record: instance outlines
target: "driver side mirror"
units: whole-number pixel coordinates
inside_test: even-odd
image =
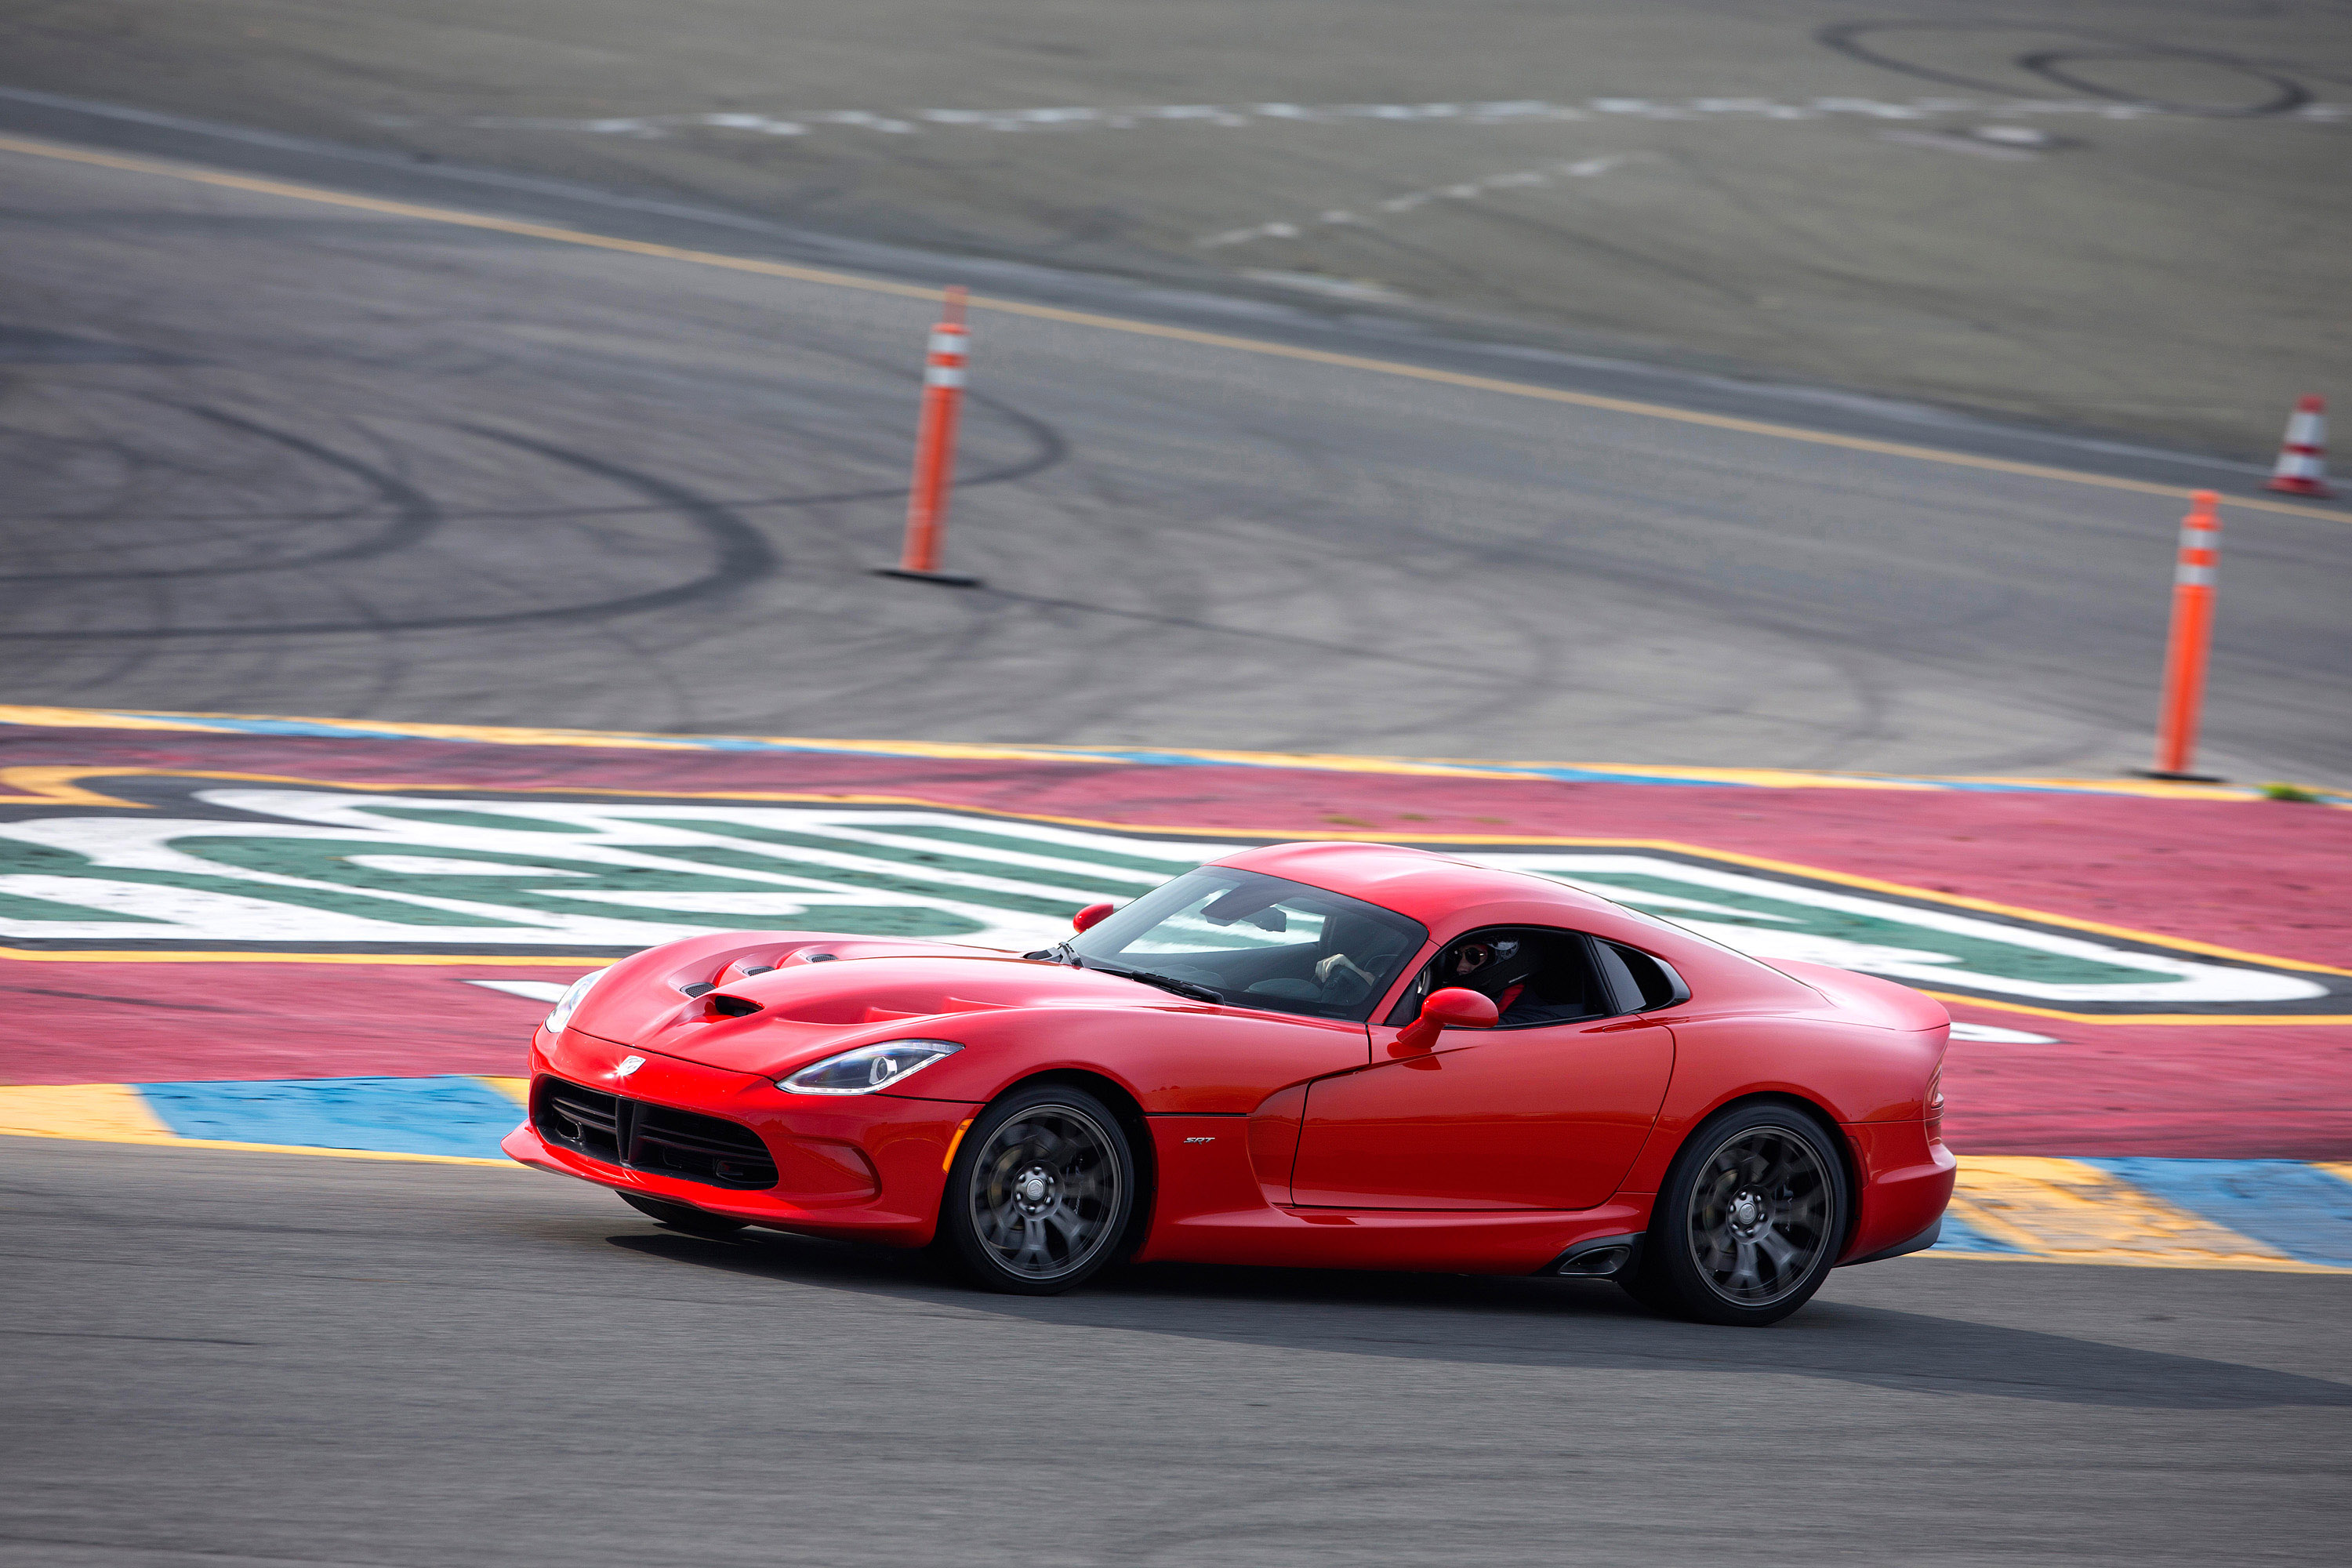
[[[1396,1045],[1412,1049],[1425,1049],[1434,1045],[1442,1030],[1448,1027],[1475,1028],[1494,1027],[1499,1020],[1499,1011],[1495,1002],[1482,994],[1466,988],[1448,987],[1433,991],[1425,1000],[1418,1016],[1397,1035]]]
[[[1108,902],[1100,902],[1083,908],[1072,917],[1072,925],[1075,931],[1083,932],[1097,924],[1115,911],[1117,906]]]

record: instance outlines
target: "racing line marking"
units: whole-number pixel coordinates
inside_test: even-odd
[[[976,295],[968,300],[971,309],[1235,351],[1711,428],[1959,468],[2186,500],[2194,488],[2137,480],[1707,413],[1135,320]],[[942,300],[944,290],[819,268],[612,237],[583,230],[373,197],[184,164],[0,135],[0,152],[140,174],[294,200],[925,301]],[[2352,522],[2352,512],[2231,494],[2225,505],[2292,516]]]

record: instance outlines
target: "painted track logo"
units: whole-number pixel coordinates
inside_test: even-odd
[[[445,792],[290,787],[152,775],[109,782],[121,806],[15,807],[0,824],[0,942],[23,950],[129,960],[163,952],[611,955],[716,928],[781,927],[940,938],[1020,951],[1056,938],[1084,905],[1128,900],[1199,863],[1267,838],[1082,826],[950,809]],[[2352,979],[2329,969],[1685,846],[1546,840],[1425,847],[1583,888],[1761,958],[1817,962],[1883,975],[1936,994],[2063,1016],[2199,1020],[2339,1017],[2352,1010]]]

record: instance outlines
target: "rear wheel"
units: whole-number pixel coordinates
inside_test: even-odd
[[[623,1192],[617,1194],[630,1206],[670,1227],[690,1235],[710,1238],[725,1238],[745,1229],[745,1222],[713,1215],[687,1205]]]
[[[972,1281],[987,1289],[1022,1294],[1055,1294],[1079,1285],[1115,1260],[1136,1201],[1136,1163],[1128,1139],[1116,1116],[1094,1096],[1069,1086],[1051,1083],[1016,1090],[987,1109],[967,1132],[951,1164],[941,1208],[941,1248]]]
[[[1634,1277],[1623,1282],[1630,1293],[1654,1309],[1703,1322],[1760,1327],[1779,1321],[1809,1301],[1834,1264],[1844,1236],[1850,1202],[1843,1168],[1828,1129],[1794,1107],[1766,1103],[1733,1108],[1708,1121],[1688,1140],[1669,1173]]]

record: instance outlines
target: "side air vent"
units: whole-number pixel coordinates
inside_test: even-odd
[[[541,1135],[595,1159],[621,1163],[622,1134],[620,1100],[615,1096],[551,1079],[544,1080],[533,1120]]]

